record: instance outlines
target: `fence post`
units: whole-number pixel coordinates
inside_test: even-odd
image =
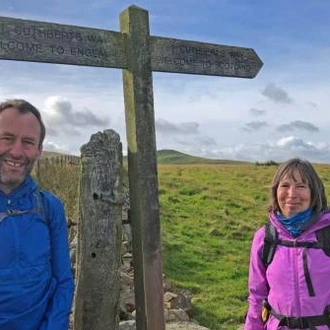
[[[78,227],[76,288],[74,308],[74,330],[95,330],[106,329],[117,330],[119,326],[118,310],[120,286],[120,262],[123,194],[122,189],[122,146],[119,135],[112,130],[106,130],[102,133],[99,132],[91,136],[90,142],[81,147],[81,160],[82,172],[80,184],[80,194],[79,198],[80,216]]]

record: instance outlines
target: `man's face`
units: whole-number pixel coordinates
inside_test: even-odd
[[[43,148],[39,145],[41,128],[37,118],[31,113],[20,113],[16,108],[7,108],[0,113],[0,190],[7,194],[17,187],[24,181],[26,177],[32,170],[35,161],[41,154]]]

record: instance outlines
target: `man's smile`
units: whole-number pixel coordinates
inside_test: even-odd
[[[13,167],[17,168],[20,167],[24,166],[24,162],[20,162],[9,160],[4,160],[5,163],[10,166]]]

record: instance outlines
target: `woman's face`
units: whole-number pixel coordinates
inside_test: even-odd
[[[293,178],[286,176],[281,180],[277,189],[277,199],[281,212],[284,217],[289,217],[306,210],[310,208],[311,200],[311,192],[308,184],[304,183],[298,171],[293,173]]]

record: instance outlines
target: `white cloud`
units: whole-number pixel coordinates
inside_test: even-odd
[[[277,86],[273,83],[268,83],[264,89],[263,88],[262,95],[263,95],[273,101],[278,103],[289,104],[293,102],[293,100],[292,99],[284,89],[278,86]]]
[[[249,114],[251,114],[253,116],[261,116],[265,114],[266,114],[266,110],[260,109],[253,107],[249,109]]]
[[[248,132],[254,132],[258,130],[262,129],[268,126],[267,122],[263,121],[253,121],[255,122],[250,122],[244,125],[243,130],[247,131]]]
[[[245,1],[211,1],[207,7],[201,2],[193,6],[170,2],[143,1],[143,7],[150,11],[151,34],[169,37],[254,48],[264,65],[255,79],[239,79],[153,72],[154,110],[158,149],[167,148],[215,158],[259,160],[281,160],[297,154],[317,160],[329,162],[330,120],[329,103],[330,51],[327,30],[330,5],[326,2],[297,7],[289,1],[285,2],[263,3],[255,1],[247,5]],[[19,97],[26,99],[41,109],[47,128],[45,147],[78,154],[81,145],[87,142],[92,134],[105,129],[113,129],[120,134],[125,153],[125,116],[121,70],[101,68],[8,61],[0,61],[1,82],[0,91],[3,98]],[[74,0],[65,3],[61,0],[50,3],[37,1],[23,2],[5,0],[1,16],[18,16],[22,18],[42,20],[117,30],[119,13],[131,4],[126,1],[97,1],[89,6],[86,0]],[[226,9],[226,18],[219,20],[216,14]],[[183,9],[188,11],[184,19],[178,24]],[[207,23],[196,25],[196,21]]]
[[[297,120],[287,124],[283,124],[278,126],[276,129],[279,132],[288,132],[296,130],[304,131],[312,133],[315,133],[320,131],[318,127],[313,124],[312,123],[298,120]]]
[[[306,158],[313,162],[327,162],[330,158],[330,144],[317,144],[303,141],[302,139],[292,136],[280,139],[277,141],[272,141],[256,143],[243,144],[215,149],[200,149],[198,152],[204,156],[216,159],[226,159],[243,160],[253,162],[258,161],[263,162],[272,160],[278,162],[280,162],[293,157],[299,157]],[[185,152],[190,151],[186,149]]]
[[[71,103],[66,99],[60,96],[50,96],[45,101],[45,108],[42,110],[44,119],[46,124],[51,127],[55,127],[58,126],[61,130],[65,131],[66,129],[71,130],[78,131],[78,128],[94,127],[97,128],[108,126],[110,122],[109,118],[105,116],[97,116],[93,113],[87,108],[85,108],[80,111],[75,111]]]
[[[158,119],[155,124],[157,129],[159,133],[168,134],[174,134],[185,135],[198,134],[199,132],[199,124],[195,122],[186,122],[177,124],[169,122],[168,120],[162,119]]]

